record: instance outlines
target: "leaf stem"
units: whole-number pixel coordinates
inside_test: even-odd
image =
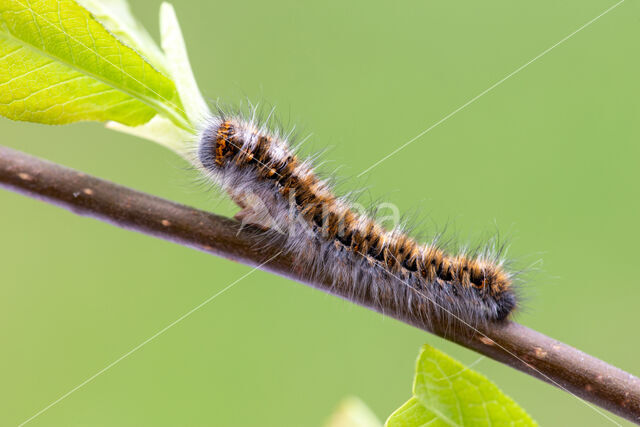
[[[48,162],[8,148],[0,147],[0,186],[62,207],[76,214],[91,217],[123,228],[153,236],[252,266],[257,266],[282,250],[282,240],[265,244],[256,232],[247,227],[243,229],[237,221],[211,214],[143,193]],[[454,342],[542,380],[640,425],[640,379],[568,345],[514,322],[491,325],[477,333],[460,333],[448,323],[429,325],[405,318],[392,309],[384,309],[384,314]],[[291,255],[281,254],[262,268],[266,270],[333,294],[328,277],[311,280],[307,272],[294,263]],[[354,296],[337,294],[343,298],[375,310],[381,311],[366,295]]]

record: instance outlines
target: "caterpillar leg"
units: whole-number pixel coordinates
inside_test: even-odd
[[[250,193],[239,193],[228,192],[233,201],[240,207],[240,211],[234,215],[234,219],[238,220],[241,224],[241,229],[248,225],[258,228],[264,231],[272,230],[281,233],[285,233],[269,210],[267,205],[261,198],[254,194]]]

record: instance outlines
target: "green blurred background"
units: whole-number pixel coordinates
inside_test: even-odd
[[[517,320],[638,375],[639,342],[637,337],[639,289],[637,243],[640,239],[639,165],[640,3],[629,0],[382,164],[364,178],[347,180],[344,190],[367,186],[370,199],[382,198],[426,219],[420,231],[431,232],[435,225],[450,224],[462,241],[475,241],[498,230],[511,238],[511,254],[524,266],[543,260],[525,287],[528,301]],[[239,105],[245,98],[276,105],[281,118],[315,135],[305,149],[309,153],[329,146],[327,172],[342,164],[341,177],[352,177],[613,5],[612,1],[419,1],[389,2],[211,1],[181,0],[175,3],[199,82],[206,98]],[[321,426],[344,396],[359,395],[382,420],[410,396],[414,359],[425,341],[470,364],[478,355],[406,325],[299,284],[258,271],[31,422],[42,426],[118,425]],[[0,322],[0,425],[14,425],[23,421],[248,271],[248,267],[87,219],[13,193],[0,190]],[[152,194],[228,215],[233,213],[232,206],[201,187],[181,159],[161,147],[87,123],[55,128],[4,120],[0,120],[1,143]],[[608,425],[612,423],[576,398],[486,358],[474,367],[491,378],[543,425]],[[134,12],[155,35],[160,0],[133,1]]]

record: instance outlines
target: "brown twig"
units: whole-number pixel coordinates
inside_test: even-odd
[[[187,207],[124,187],[0,146],[0,186],[65,208],[79,215],[89,216],[128,229],[151,235],[249,265],[257,266],[282,249],[277,240],[267,245],[262,241],[257,245],[257,235],[249,229],[242,229],[237,221]],[[574,348],[514,322],[496,325],[475,334],[452,334],[447,325],[427,325],[408,320],[397,313],[385,311],[385,314],[452,341],[563,389],[585,400],[608,410],[635,423],[640,424],[640,379]],[[283,253],[261,268],[329,292],[328,280],[310,281],[305,272],[296,267],[290,256]],[[364,296],[355,303],[375,309],[375,305]]]

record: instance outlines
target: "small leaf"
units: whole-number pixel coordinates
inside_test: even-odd
[[[165,75],[169,75],[165,56],[163,52],[144,27],[133,15],[127,0],[75,0],[82,6],[88,10],[105,28],[119,39],[123,43],[133,48],[147,60],[151,64]]]
[[[168,3],[163,3],[160,12],[160,24],[163,50],[165,50],[169,73],[176,85],[187,115],[194,129],[199,128],[210,114],[209,108],[204,100],[193,75],[181,30],[173,6]],[[161,144],[183,156],[188,160],[193,162],[188,151],[189,141],[193,140],[193,135],[182,130],[169,121],[160,116],[156,116],[145,125],[131,127],[109,121],[106,126],[111,129],[145,138]]]
[[[402,406],[393,412],[385,424],[386,427],[405,427],[409,426],[416,427],[426,426],[435,427],[448,427],[449,425],[437,417],[437,415],[425,408],[417,398],[413,397]]]
[[[161,5],[160,14],[160,25],[161,31],[162,47],[166,55],[170,74],[177,87],[188,117],[196,127],[202,124],[203,120],[210,116],[210,111],[199,89],[192,70],[180,26],[174,9],[171,4],[165,2]]]
[[[157,115],[146,123],[138,126],[126,126],[113,121],[107,122],[105,126],[110,129],[132,135],[155,142],[172,150],[186,159],[192,161],[187,148],[189,141],[193,140],[194,135],[176,126],[169,120],[159,115]]]
[[[381,427],[381,424],[371,410],[359,399],[355,397],[348,397],[342,401],[325,427]]]
[[[504,394],[484,376],[471,370],[443,353],[429,346],[424,345],[417,362],[413,391],[414,397],[393,413],[387,421],[386,426],[419,426],[431,422],[429,425],[439,425],[435,422],[454,427],[475,426],[533,426],[537,425],[515,402]],[[407,420],[412,420],[410,424]]]
[[[87,10],[70,0],[41,0],[29,3],[25,0],[0,0],[0,114],[12,119],[52,124],[61,124],[84,120],[113,121],[132,126],[146,123],[159,112],[184,129],[191,130],[173,82],[158,71],[134,50],[120,42],[99,23]]]

